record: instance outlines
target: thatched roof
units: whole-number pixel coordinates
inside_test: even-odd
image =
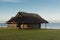
[[[11,19],[7,21],[7,24],[12,23],[48,23],[48,21],[47,21],[37,14],[30,13],[24,12],[18,12],[16,16],[11,18]]]

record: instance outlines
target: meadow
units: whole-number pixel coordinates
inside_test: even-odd
[[[12,29],[0,29],[0,40],[60,40],[60,29],[37,29],[25,30]]]

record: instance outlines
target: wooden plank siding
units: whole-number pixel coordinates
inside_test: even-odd
[[[17,25],[15,24],[8,24],[8,28],[12,28],[16,29],[17,27]]]
[[[34,29],[42,27],[41,26],[41,24],[18,24],[20,25],[16,24],[8,24],[8,28],[13,28],[17,29],[15,28],[26,29]],[[18,25],[18,26],[17,27],[17,25]]]

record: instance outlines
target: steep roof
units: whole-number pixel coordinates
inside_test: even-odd
[[[47,21],[37,14],[24,12],[18,12],[16,16],[11,18],[11,19],[7,21],[7,25],[9,23],[48,23],[48,21]]]

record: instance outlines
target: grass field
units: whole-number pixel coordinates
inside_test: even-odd
[[[36,29],[32,30],[24,30],[12,29],[0,29],[0,40],[60,40],[60,30],[55,29],[57,30],[47,29],[38,29],[34,30]]]

